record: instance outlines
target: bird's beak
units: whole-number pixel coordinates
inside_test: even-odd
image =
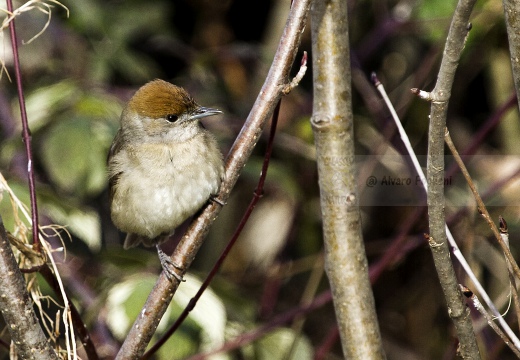
[[[193,113],[190,118],[190,120],[200,119],[201,118],[219,114],[222,114],[223,112],[217,109],[204,107],[198,107]]]

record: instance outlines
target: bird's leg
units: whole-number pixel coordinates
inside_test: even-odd
[[[156,246],[161,265],[168,279],[171,281],[173,277],[180,282],[186,281],[183,279],[184,269],[180,266],[171,260],[172,259],[161,249],[158,243]],[[179,270],[180,274],[176,271]]]

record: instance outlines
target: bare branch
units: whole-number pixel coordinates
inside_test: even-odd
[[[517,326],[520,326],[520,300],[518,295],[517,286],[517,281],[514,272],[510,263],[506,258],[509,279],[510,281],[510,289],[517,318]],[[500,235],[504,242],[509,247],[509,235],[507,223],[505,219],[499,214],[499,219]]]
[[[39,252],[40,250],[38,223],[38,213],[36,196],[35,181],[31,144],[31,139],[27,116],[23,91],[22,84],[20,64],[18,52],[18,45],[14,19],[13,17],[9,23],[10,36],[12,45],[16,81],[22,124],[22,137],[24,142],[28,162],[27,167],[29,187],[31,203],[32,221],[32,233],[34,248],[35,251]],[[7,0],[7,9],[9,13],[13,14],[13,9],[12,0]]]
[[[445,229],[448,241],[451,247],[452,252],[481,296],[489,307],[492,313],[497,317],[498,321],[510,337],[516,347],[519,341],[501,315],[481,284],[460,250],[447,224],[445,222]],[[426,192],[428,188],[426,177],[420,165],[406,133],[390,100],[387,95],[383,85],[380,83],[375,74],[372,74],[372,80],[381,94],[387,106],[390,111],[401,136],[401,138],[412,160],[416,172],[421,180],[421,181]],[[438,244],[427,235],[426,237],[429,242],[430,246],[438,247]],[[451,150],[452,144],[450,145],[451,139],[445,139]],[[460,159],[456,162],[462,161],[454,148],[454,155]]]
[[[190,266],[208,231],[210,226],[221,210],[219,203],[225,203],[241,172],[260,136],[264,127],[271,115],[287,84],[290,70],[294,61],[302,33],[305,27],[310,0],[295,0],[293,4],[270,71],[257,99],[241,131],[231,149],[226,160],[226,178],[221,187],[218,201],[211,202],[192,223],[175,250],[171,257],[174,262],[186,270]],[[118,354],[117,359],[138,358],[143,354],[148,344],[171,300],[180,283],[174,279],[171,283],[163,272],[147,300],[140,315],[136,320]]]
[[[520,110],[520,19],[518,15],[520,12],[520,2],[513,0],[503,0],[503,4],[507,30],[509,43],[510,56],[515,88],[519,108]]]
[[[57,355],[52,348],[47,340],[34,311],[30,297],[26,289],[26,284],[22,274],[19,269],[13,253],[2,221],[0,216],[0,308],[11,336],[11,340],[17,349],[19,357],[25,359],[58,359]]]
[[[461,356],[465,359],[479,359],[480,355],[472,325],[469,310],[464,304],[455,273],[451,260],[449,247],[446,238],[444,186],[444,131],[446,124],[447,111],[453,82],[458,63],[470,28],[469,21],[470,15],[476,0],[459,0],[453,16],[445,46],[437,81],[434,89],[430,94],[432,101],[430,116],[427,165],[428,193],[428,206],[430,237],[440,246],[431,246],[432,253],[435,265],[448,306],[450,316],[454,323],[459,339]]]
[[[520,357],[520,351],[516,348],[502,331],[495,323],[493,318],[485,309],[480,302],[477,297],[470,289],[463,285],[459,285],[462,292],[472,303],[475,309],[479,311],[484,317],[487,321],[490,326],[500,337],[504,342],[513,352],[518,357]]]
[[[492,219],[482,199],[479,194],[473,181],[456,148],[452,141],[448,131],[446,129],[445,136],[445,141],[454,156],[454,158],[467,182],[476,200],[479,211],[490,227],[507,260],[517,278],[520,278],[520,269],[509,248],[508,244],[503,239],[496,225]]]
[[[311,120],[316,145],[325,254],[325,267],[332,292],[337,322],[339,327],[344,357],[350,359],[385,359],[375,309],[374,300],[368,274],[368,268],[362,234],[355,175],[353,118],[351,99],[351,78],[347,2],[343,1],[317,1],[313,3],[312,20],[313,70],[314,93],[313,112]]]

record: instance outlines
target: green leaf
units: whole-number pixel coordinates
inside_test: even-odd
[[[159,354],[160,359],[181,359],[202,349],[211,349],[223,345],[227,317],[223,303],[209,288],[203,295],[184,323],[171,340],[160,349]],[[139,313],[155,283],[157,276],[140,274],[128,278],[124,281],[114,286],[109,292],[107,300],[108,314],[107,321],[110,328],[118,338],[123,339]],[[177,291],[172,303],[158,325],[157,335],[166,330],[177,318],[200,287],[201,281],[196,277],[186,274],[185,279]],[[229,357],[225,355],[217,358],[226,359]]]
[[[70,193],[74,193],[81,196],[88,195],[94,195],[100,192],[106,185],[106,156],[108,145],[98,137],[98,133],[95,129],[95,121],[84,117],[76,117],[56,123],[45,136],[40,149],[43,163],[52,180],[62,189]]]
[[[98,251],[101,247],[101,222],[98,213],[91,209],[83,209],[76,207],[67,207],[57,202],[44,202],[42,205],[43,210],[58,224],[65,225],[67,230],[72,234],[83,240],[92,251]]]
[[[80,93],[76,85],[70,81],[64,81],[45,87],[41,87],[30,93],[26,98],[26,110],[30,128],[33,133],[37,132],[39,129],[55,119],[55,115],[75,101],[80,94]],[[14,106],[18,107],[17,101]],[[14,111],[15,114],[20,112]]]

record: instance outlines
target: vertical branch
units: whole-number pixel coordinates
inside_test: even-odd
[[[513,0],[503,0],[503,4],[507,29],[511,62],[516,94],[519,108],[520,108],[520,16],[519,18],[520,10],[520,2]]]
[[[432,101],[430,119],[427,166],[428,194],[427,193],[430,234],[427,238],[431,248],[435,265],[448,306],[448,312],[454,323],[460,341],[460,353],[464,359],[476,359],[480,358],[479,352],[472,326],[469,310],[465,305],[459,288],[457,279],[452,265],[448,243],[446,238],[445,223],[444,194],[444,137],[448,105],[451,94],[451,90],[458,63],[470,28],[469,19],[471,12],[476,0],[459,0],[450,27],[436,84],[434,90],[424,97]]]
[[[447,224],[445,224],[445,228],[448,241],[452,253],[458,261],[477,290],[490,309],[492,313],[508,335],[513,343],[520,348],[518,339],[505,321],[500,313],[486,292],[464,257],[457,244]],[[372,79],[380,92],[391,113],[402,139],[415,167],[416,172],[420,178],[424,189],[427,193],[428,186],[426,178],[413,149],[406,133],[385,91],[383,86],[373,73]],[[451,142],[448,131],[446,131],[445,138],[446,142],[454,154],[456,160],[465,176],[469,177],[461,158]],[[486,208],[475,189],[475,196],[479,208]],[[474,189],[472,181],[468,181],[470,188]],[[393,248],[397,248],[398,242],[394,242]],[[371,280],[376,275],[372,273]],[[409,223],[413,224],[414,220]],[[512,265],[510,270],[513,271]]]
[[[314,1],[312,13],[312,34],[314,97],[312,123],[316,146],[325,250],[325,267],[330,284],[345,358],[352,359],[385,359],[384,355],[368,273],[368,268],[362,236],[355,177],[354,160],[353,119],[351,100],[351,80],[347,5],[347,1],[334,0],[330,1]]]
[[[9,25],[10,37],[12,45],[15,74],[19,102],[22,124],[22,135],[26,151],[28,164],[27,166],[30,195],[32,218],[32,233],[34,250],[40,253],[40,246],[38,232],[38,216],[35,183],[34,170],[32,157],[31,138],[27,117],[21,75],[20,64],[19,59],[17,38],[15,26],[15,19],[13,18]],[[11,14],[13,11],[12,0],[7,0],[7,9]]]
[[[33,309],[32,302],[26,288],[26,284],[16,262],[10,246],[9,240],[2,221],[0,217],[0,309],[6,323],[11,336],[11,340],[15,345],[18,352],[18,356],[23,359],[57,359],[58,357],[48,342],[35,314]]]

